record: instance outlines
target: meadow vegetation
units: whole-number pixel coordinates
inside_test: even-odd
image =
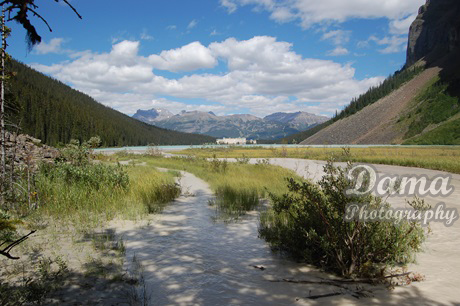
[[[352,162],[360,162],[416,167],[451,172],[460,174],[460,146],[429,146],[425,147],[415,146],[392,146],[385,147],[349,148],[351,154],[349,157]],[[331,157],[340,158],[343,148],[317,147],[274,147],[270,148],[258,147],[236,147],[198,148],[188,149],[177,153],[204,158],[208,158],[215,155],[219,158],[294,158],[316,160],[327,160]]]
[[[175,199],[180,193],[180,187],[175,183],[174,174],[166,172],[161,172],[151,167],[134,166],[117,164],[97,163],[91,162],[92,152],[83,146],[73,143],[62,150],[62,159],[52,164],[45,164],[41,166],[36,178],[36,192],[39,199],[37,214],[51,217],[73,223],[80,228],[88,228],[117,217],[124,219],[134,219],[142,217],[149,213],[159,212],[165,204]]]
[[[460,145],[460,116],[456,116],[432,130],[428,131],[421,135],[410,139],[404,143],[417,145],[422,144],[428,145],[441,144],[449,144]]]
[[[226,215],[231,218],[236,218],[242,215],[247,211],[252,210],[259,204],[259,199],[268,198],[269,193],[280,195],[287,191],[286,178],[290,178],[294,177],[300,179],[294,172],[279,166],[270,165],[267,159],[261,159],[256,165],[248,164],[249,160],[245,158],[241,158],[235,163],[231,163],[214,157],[209,159],[189,157],[185,158],[181,157],[163,158],[156,156],[140,156],[121,152],[109,157],[101,157],[107,160],[114,162],[125,161],[129,161],[137,163],[144,163],[149,166],[171,169],[189,172],[209,183],[211,189],[215,192],[216,198],[211,204],[216,206],[220,214]]]

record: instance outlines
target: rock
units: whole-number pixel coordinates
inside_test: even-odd
[[[14,160],[15,166],[18,167],[28,166],[35,170],[37,169],[40,162],[53,162],[59,155],[59,150],[49,146],[41,144],[41,140],[28,135],[23,134],[17,135],[13,133],[6,132],[5,138],[6,150],[6,156],[9,161]]]
[[[430,62],[430,57],[437,59],[450,52],[454,51],[460,47],[460,1],[456,0],[441,0],[433,1],[427,0],[425,5],[420,7],[418,16],[410,27],[406,63],[407,68],[415,63],[422,58]]]

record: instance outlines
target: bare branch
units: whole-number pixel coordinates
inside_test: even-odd
[[[2,250],[0,250],[0,255],[2,255],[10,259],[16,260],[20,258],[18,257],[12,256],[10,253],[12,249],[29,238],[29,236],[36,232],[35,229],[28,234],[14,241],[7,246]]]
[[[34,10],[33,9],[29,9],[34,15],[35,16],[42,20],[46,25],[48,28],[51,33],[52,31],[52,29],[47,21],[38,13]]]
[[[82,19],[82,17],[74,7],[66,0],[61,0],[69,6],[80,19]],[[57,2],[60,0],[54,0]]]

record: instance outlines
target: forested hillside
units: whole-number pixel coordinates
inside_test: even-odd
[[[130,146],[153,144],[162,145],[185,144],[199,144],[215,141],[212,137],[194,134],[190,134],[167,130],[143,123],[97,102],[87,95],[75,90],[60,82],[46,76],[15,60],[10,60],[8,70],[13,74],[8,82],[7,103],[7,111],[9,121],[20,126],[22,132],[40,139],[46,144],[55,145],[62,143],[67,143],[72,139],[86,140],[93,136],[97,135],[101,136],[103,146]]]

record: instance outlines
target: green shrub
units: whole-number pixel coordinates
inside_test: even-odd
[[[213,172],[220,172],[224,173],[226,172],[228,167],[228,163],[226,159],[220,160],[218,159],[214,153],[213,159],[209,161],[208,165],[209,165],[210,170]]]
[[[420,224],[403,220],[398,224],[386,221],[376,222],[366,222],[358,220],[346,222],[344,218],[348,204],[368,205],[373,208],[390,207],[381,199],[371,195],[353,196],[346,195],[345,191],[354,186],[354,182],[347,180],[347,174],[352,165],[348,162],[346,168],[335,167],[332,161],[328,161],[323,178],[317,183],[310,181],[297,182],[292,179],[288,180],[289,192],[281,196],[272,195],[273,207],[261,215],[260,234],[275,249],[286,252],[294,257],[328,270],[347,277],[364,276],[373,276],[387,267],[398,263],[405,264],[413,261],[415,252],[419,250],[425,237],[424,231]],[[414,209],[422,209],[414,205]]]
[[[239,157],[236,158],[236,162],[239,164],[249,164],[250,160],[250,158],[246,156],[244,155],[246,154],[242,154],[242,157],[239,158]]]
[[[101,164],[87,164],[77,165],[58,162],[54,164],[43,164],[40,169],[40,174],[53,180],[62,180],[69,184],[82,184],[89,188],[99,189],[103,186],[113,188],[127,188],[129,181],[128,175],[122,166],[113,166]]]

